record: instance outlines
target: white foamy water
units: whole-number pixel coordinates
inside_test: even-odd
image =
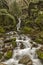
[[[18,18],[19,23],[17,25],[17,31],[19,31],[21,22],[21,20],[22,19]]]
[[[16,37],[16,43],[17,43],[17,47],[14,50],[12,58],[7,61],[4,62],[5,64],[8,64],[8,65],[22,65],[22,64],[18,64],[18,62],[20,58],[25,55],[29,55],[33,63],[33,65],[42,65],[42,63],[40,62],[40,60],[37,58],[36,50],[39,49],[42,46],[38,44],[38,47],[37,48],[36,47],[32,47],[32,44],[30,43],[31,39],[26,36],[25,36],[25,40],[24,40],[24,36],[21,35],[21,39],[19,39],[19,37]],[[20,49],[20,45],[22,41],[23,45],[26,47],[24,49]],[[34,41],[33,43],[35,43]],[[32,48],[31,47],[32,47]]]

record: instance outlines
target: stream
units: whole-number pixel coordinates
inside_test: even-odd
[[[35,47],[32,47],[32,44],[30,43],[31,39],[27,36],[23,34],[22,35],[18,35],[17,33],[16,38],[17,47],[14,49],[12,58],[4,62],[5,64],[10,65],[24,65],[22,64],[18,64],[18,62],[22,56],[27,55],[29,55],[33,63],[33,65],[42,65],[42,64],[38,58],[36,52],[36,50],[40,48],[42,46],[39,44],[37,44],[39,46]],[[19,23],[17,25],[17,31],[19,31],[21,22],[20,18],[19,21]],[[26,47],[24,49],[20,49],[20,44],[22,44]],[[37,43],[33,42],[33,44],[35,44]],[[21,39],[20,40],[20,38],[21,38]]]
[[[39,43],[37,48],[36,47],[32,47],[32,44],[30,43],[31,39],[28,37],[24,35],[21,35],[21,39],[18,38],[20,37],[19,35],[16,38],[17,47],[14,49],[12,58],[7,61],[4,62],[5,64],[8,64],[8,65],[14,65],[15,64],[15,65],[22,65],[22,64],[18,64],[18,62],[21,57],[25,55],[29,55],[31,59],[32,59],[33,65],[42,65],[40,61],[38,58],[36,53],[36,50],[39,49],[41,46]],[[26,47],[24,49],[20,49],[20,44],[23,43],[24,46]],[[33,44],[37,44],[34,41]],[[24,38],[26,39],[24,40]],[[32,48],[31,47],[32,47]]]

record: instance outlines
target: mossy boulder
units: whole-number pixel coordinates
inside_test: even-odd
[[[37,50],[37,54],[40,59],[43,60],[43,45],[41,48]]]
[[[9,50],[5,53],[5,59],[10,59],[11,58],[13,53],[11,52],[13,51]]]

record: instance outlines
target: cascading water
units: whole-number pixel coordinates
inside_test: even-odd
[[[21,22],[21,18],[18,18],[19,23],[17,25],[17,31],[19,31]]]
[[[8,65],[22,65],[22,64],[18,64],[19,59],[24,55],[29,55],[33,63],[33,65],[42,65],[39,59],[37,58],[36,51],[38,49],[42,46],[38,44],[38,47],[37,48],[36,47],[32,47],[32,44],[30,43],[31,39],[26,36],[25,36],[25,40],[24,40],[24,36],[21,35],[21,39],[20,40],[18,36],[16,37],[16,42],[18,46],[17,46],[17,48],[14,49],[13,55],[11,59],[3,63],[9,64]],[[24,49],[20,49],[20,44],[21,44],[21,41],[25,47]],[[34,41],[33,43],[35,43]],[[32,47],[32,48],[31,47]]]

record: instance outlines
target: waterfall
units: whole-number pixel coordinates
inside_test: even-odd
[[[17,25],[17,31],[19,31],[21,22],[21,18],[18,18],[18,22],[19,21]]]

